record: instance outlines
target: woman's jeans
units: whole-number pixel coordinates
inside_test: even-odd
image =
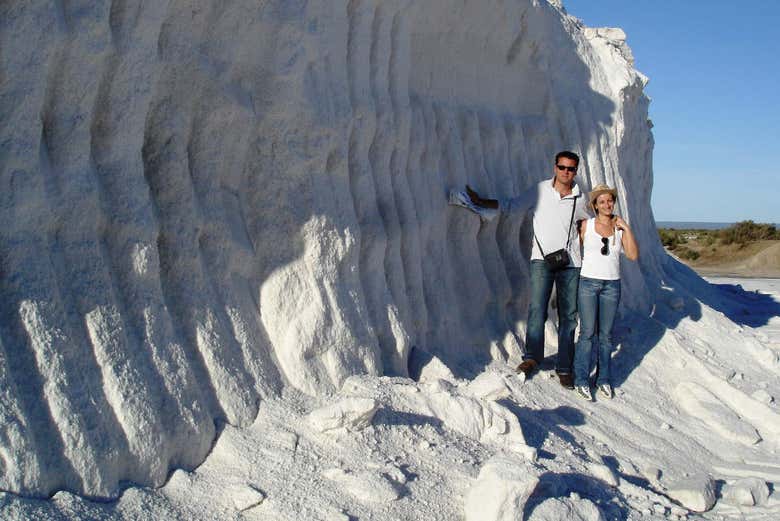
[[[574,362],[575,380],[575,386],[588,386],[594,337],[598,337],[598,378],[595,385],[610,384],[610,361],[612,349],[612,329],[620,298],[621,289],[619,280],[604,280],[581,277],[579,282],[578,299],[578,305],[580,321],[580,334],[576,349]]]
[[[533,359],[540,364],[544,358],[544,336],[548,305],[554,282],[556,287],[558,314],[558,352],[556,360],[556,371],[560,374],[571,374],[574,355],[574,337],[576,328],[577,306],[577,290],[580,268],[572,267],[550,271],[543,260],[532,260],[530,268],[530,297],[526,335],[526,350],[525,359]]]

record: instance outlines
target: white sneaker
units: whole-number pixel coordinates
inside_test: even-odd
[[[599,394],[604,397],[610,399],[614,398],[613,397],[613,392],[612,388],[610,384],[602,384],[598,386]]]
[[[593,399],[590,389],[588,386],[576,386],[576,391],[579,396],[584,399],[588,401],[592,401]]]

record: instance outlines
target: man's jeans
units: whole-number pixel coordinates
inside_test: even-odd
[[[577,292],[580,269],[573,267],[550,271],[543,260],[532,260],[530,268],[530,299],[527,324],[525,359],[533,359],[540,364],[544,358],[544,329],[547,316],[548,305],[554,282],[556,289],[559,325],[558,330],[558,352],[556,366],[556,371],[560,374],[571,374],[574,354],[574,336],[577,323]]]
[[[610,384],[610,361],[612,349],[612,329],[620,298],[621,287],[619,280],[601,280],[582,277],[579,283],[578,301],[580,320],[580,334],[576,349],[575,364],[575,385],[588,386],[594,336],[598,335],[598,376],[596,385]]]

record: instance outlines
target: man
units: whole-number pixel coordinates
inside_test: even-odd
[[[533,208],[534,241],[532,250],[530,272],[530,295],[524,359],[517,369],[528,377],[535,372],[544,357],[544,329],[553,283],[556,287],[559,324],[556,369],[561,385],[569,389],[573,389],[574,336],[577,323],[577,294],[581,261],[580,247],[577,230],[579,221],[589,218],[586,202],[574,180],[579,163],[579,155],[569,151],[563,151],[556,154],[552,178],[539,183],[517,197],[501,201],[482,198],[467,185],[467,193],[475,205],[492,208],[511,214],[521,214]],[[565,266],[560,268],[550,267],[543,257],[559,250],[566,250],[569,258]]]

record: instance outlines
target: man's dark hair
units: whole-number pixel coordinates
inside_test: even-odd
[[[576,153],[569,151],[562,151],[555,155],[555,162],[557,165],[559,158],[564,158],[569,159],[575,161],[575,166],[578,166],[580,158]]]

